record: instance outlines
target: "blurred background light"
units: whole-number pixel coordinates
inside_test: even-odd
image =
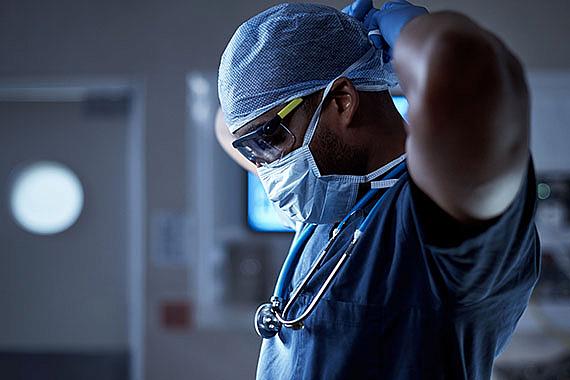
[[[537,195],[539,199],[544,200],[549,198],[551,194],[551,189],[549,185],[545,183],[539,183],[537,186]]]
[[[10,208],[15,221],[23,228],[32,233],[43,235],[55,234],[64,231],[76,222],[83,208],[84,198],[83,188],[78,178],[70,169],[63,165],[55,162],[42,161],[28,165],[18,171],[12,185],[10,193]]]

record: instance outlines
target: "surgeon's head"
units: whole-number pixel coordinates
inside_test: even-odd
[[[281,4],[265,11],[242,24],[234,34],[223,54],[220,65],[218,83],[219,97],[225,121],[240,152],[259,167],[283,158],[304,145],[308,146],[322,174],[345,174],[364,175],[382,160],[378,154],[390,157],[403,147],[403,129],[394,130],[399,117],[387,90],[398,83],[390,64],[383,63],[382,52],[370,44],[365,29],[358,21],[330,7],[311,4]]]

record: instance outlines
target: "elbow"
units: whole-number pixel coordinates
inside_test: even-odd
[[[455,128],[476,129],[481,139],[481,146],[493,147],[492,141],[496,141],[498,145],[517,151],[517,157],[528,148],[528,129],[530,122],[528,92],[523,70],[517,58],[496,38],[482,29],[468,30],[449,28],[434,36],[422,100],[422,114],[431,120],[429,124],[438,128]]]
[[[484,106],[481,102],[486,102],[489,106],[495,104],[503,86],[500,52],[496,42],[484,31],[479,28],[459,28],[451,26],[442,30],[431,38],[429,43],[426,74],[423,91],[423,99],[431,110],[437,113],[449,115],[455,110],[469,108],[474,99],[478,99],[479,107]]]

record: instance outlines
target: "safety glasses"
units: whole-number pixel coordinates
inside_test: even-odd
[[[290,102],[273,118],[259,127],[243,136],[233,141],[232,146],[238,150],[246,158],[257,166],[261,166],[273,162],[282,158],[285,153],[295,145],[295,137],[291,131],[287,128],[283,121],[286,116],[290,114],[303,102],[303,98],[296,98]]]

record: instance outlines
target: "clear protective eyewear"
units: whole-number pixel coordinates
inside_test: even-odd
[[[299,106],[303,102],[303,98],[296,98],[288,103],[276,116],[251,132],[233,141],[232,146],[251,162],[257,166],[268,164],[282,158],[284,154],[294,146],[296,141],[295,137],[283,122],[284,118]]]

